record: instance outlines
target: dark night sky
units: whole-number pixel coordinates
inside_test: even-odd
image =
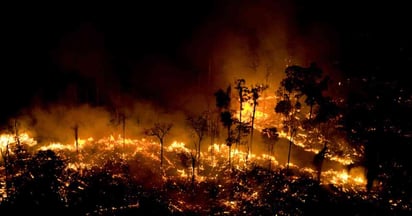
[[[64,91],[67,80],[76,79],[76,76],[94,78],[99,77],[100,82],[105,83],[106,88],[121,88],[117,91],[130,91],[134,88],[146,95],[145,88],[152,84],[151,77],[160,75],[143,72],[146,65],[157,61],[159,56],[174,66],[169,72],[188,79],[195,79],[193,73],[204,68],[195,67],[188,55],[179,51],[195,34],[203,26],[223,20],[230,20],[230,16],[236,13],[236,5],[241,4],[246,5],[254,1],[210,1],[149,1],[145,3],[137,0],[135,4],[123,5],[89,5],[71,4],[16,7],[5,8],[2,30],[3,37],[2,44],[2,83],[0,87],[3,99],[2,120],[17,112],[22,107],[29,106],[35,95],[47,99],[59,98],[59,91]],[[326,27],[338,37],[336,46],[339,47],[339,59],[335,59],[339,68],[347,75],[372,74],[391,74],[393,79],[400,79],[409,72],[412,61],[411,36],[409,32],[411,16],[405,3],[396,5],[392,2],[382,3],[360,3],[356,1],[313,1],[295,0],[294,3],[288,3],[295,13],[283,16],[291,16],[297,33],[304,35],[314,26]],[[68,63],[80,51],[92,56],[75,68]],[[136,86],[130,79],[138,76],[143,87]],[[88,72],[75,72],[81,67]],[[141,70],[135,69],[138,64]]]

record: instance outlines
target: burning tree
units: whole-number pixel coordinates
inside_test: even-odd
[[[172,123],[155,122],[153,127],[145,130],[145,134],[149,136],[153,136],[158,138],[160,143],[160,163],[161,169],[163,166],[163,158],[164,140],[165,136],[169,133],[173,125]]]

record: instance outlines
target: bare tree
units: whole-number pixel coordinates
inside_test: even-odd
[[[296,135],[297,129],[297,122],[296,115],[299,111],[301,109],[301,105],[299,101],[296,101],[295,105],[293,106],[288,93],[283,95],[283,100],[279,101],[276,105],[275,110],[276,113],[280,113],[284,115],[285,119],[283,123],[285,127],[284,128],[288,131],[289,135],[289,147],[288,152],[287,167],[287,171],[289,171],[290,158],[292,145],[294,136]]]
[[[207,113],[196,116],[191,116],[187,117],[187,120],[189,125],[193,131],[197,139],[196,140],[194,144],[195,146],[196,155],[195,157],[197,162],[199,163],[200,160],[201,144],[206,133],[208,128],[207,121],[207,116],[204,114],[208,114]],[[198,167],[198,174],[199,172],[199,165]]]
[[[166,123],[156,122],[153,127],[145,130],[145,134],[149,136],[153,136],[158,138],[160,143],[160,163],[161,169],[163,166],[163,156],[164,140],[165,136],[169,133],[173,125],[172,123]]]

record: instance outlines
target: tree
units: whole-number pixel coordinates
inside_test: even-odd
[[[231,129],[231,128],[233,124],[234,120],[232,116],[232,113],[228,111],[225,111],[221,113],[221,121],[225,128],[226,126],[227,130],[227,136],[226,143],[229,148],[229,167],[231,167],[231,150],[232,144],[236,142],[236,138],[234,137],[233,132]]]
[[[289,144],[288,153],[287,166],[287,170],[289,170],[290,159],[292,143],[297,130],[297,126],[296,113],[298,113],[301,107],[300,102],[296,101],[295,105],[293,107],[288,94],[284,94],[284,98],[276,104],[275,111],[277,113],[281,113],[285,118],[283,122],[284,126],[284,130],[285,128],[289,134]]]
[[[267,144],[267,148],[269,157],[269,164],[268,169],[271,170],[271,162],[272,164],[271,157],[269,156],[273,156],[274,152],[274,146],[277,141],[278,141],[279,137],[279,135],[276,127],[272,127],[268,128],[264,128],[262,131],[262,134],[265,139],[265,143]]]
[[[208,110],[205,114],[205,115],[207,122],[207,133],[210,138],[211,153],[210,155],[213,161],[214,155],[214,150],[213,146],[215,142],[215,140],[218,136],[219,135],[219,131],[218,122],[219,124],[220,113],[218,113],[219,115],[216,115],[216,112],[212,112],[209,108]]]
[[[231,92],[231,86],[229,85],[225,91],[221,89],[220,89],[214,93],[214,94],[216,101],[216,106],[219,110],[221,112],[230,108],[231,96],[230,98]]]
[[[216,99],[216,105],[218,108],[220,112],[220,119],[223,125],[227,130],[227,134],[226,143],[229,148],[229,167],[231,167],[231,147],[232,145],[235,141],[236,140],[233,135],[231,128],[233,124],[234,120],[232,116],[232,111],[230,110],[231,92],[231,86],[229,85],[226,90],[227,91],[222,91],[224,90],[220,89],[214,94]]]
[[[328,76],[323,77],[323,71],[313,62],[309,67],[305,68],[297,65],[290,66],[285,69],[286,77],[281,82],[278,92],[282,99],[277,104],[274,112],[283,114],[285,118],[284,123],[288,128],[287,128],[290,134],[289,142],[288,163],[289,168],[291,146],[294,134],[297,132],[297,126],[299,121],[296,115],[300,112],[301,108],[300,98],[305,95],[305,103],[310,107],[309,114],[309,121],[312,121],[312,117],[313,109],[315,104],[324,105],[319,111],[318,121],[327,121],[328,118],[332,118],[332,110],[328,110],[334,104],[325,99],[322,92],[326,90],[329,79]]]
[[[119,112],[116,111],[115,116],[110,120],[113,125],[117,127],[119,125],[121,125],[122,134],[123,144],[123,148],[125,147],[126,143],[126,119],[128,118],[125,113],[121,111]]]
[[[313,63],[307,68],[295,65],[287,67],[285,71],[287,77],[282,80],[281,84],[289,93],[295,92],[295,97],[299,98],[306,95],[305,103],[310,106],[309,119],[312,119],[312,114],[314,105],[319,103],[322,98],[322,92],[326,90],[329,79],[328,76],[323,77],[323,71],[317,67],[316,63]]]
[[[253,87],[252,87],[250,92],[251,96],[250,96],[252,103],[253,108],[251,122],[251,133],[249,147],[250,145],[248,154],[252,154],[253,137],[254,131],[254,124],[255,120],[256,108],[258,104],[258,100],[263,91],[267,89],[268,87],[268,85],[257,85]]]
[[[154,136],[158,138],[160,143],[160,163],[161,169],[163,166],[163,158],[164,140],[165,136],[169,133],[173,125],[173,124],[170,123],[156,122],[153,127],[145,130],[145,134],[149,136]]]
[[[188,116],[187,119],[189,125],[193,131],[197,139],[195,142],[195,150],[196,154],[195,158],[198,162],[198,164],[200,160],[201,144],[206,132],[207,132],[208,127],[207,122],[207,117],[204,112],[204,114],[203,114],[196,116]],[[198,168],[198,174],[199,172],[199,166]]]
[[[238,134],[236,142],[238,146],[239,145],[241,141],[242,127],[243,127],[242,122],[243,124],[242,119],[243,103],[249,99],[249,90],[245,85],[246,81],[243,79],[237,79],[235,82],[236,86],[235,89],[236,89],[238,93],[239,103],[239,109]]]
[[[76,152],[77,153],[79,153],[79,145],[78,138],[79,140],[78,131],[79,127],[78,124],[75,124],[72,129],[73,129],[74,133],[75,142]]]

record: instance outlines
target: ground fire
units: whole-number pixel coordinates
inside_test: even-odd
[[[217,136],[212,139],[209,128],[208,136],[198,148],[186,139],[180,140],[175,137],[167,139],[167,131],[163,134],[165,139],[163,144],[152,134],[142,133],[140,137],[128,137],[123,126],[123,133],[111,134],[97,138],[93,137],[82,137],[81,127],[73,135],[71,143],[44,141],[40,142],[30,135],[29,129],[19,129],[20,133],[3,133],[0,138],[2,157],[1,199],[6,200],[17,189],[9,182],[15,177],[23,174],[10,171],[11,161],[22,153],[13,150],[20,146],[30,153],[52,150],[65,162],[64,172],[85,175],[92,173],[107,172],[114,179],[128,179],[143,188],[138,194],[129,194],[122,205],[114,205],[109,208],[97,207],[90,211],[101,212],[113,212],[136,208],[142,205],[141,193],[150,193],[147,191],[157,191],[158,195],[169,197],[163,201],[168,211],[176,213],[193,212],[204,214],[217,213],[229,214],[233,213],[252,214],[257,209],[263,212],[276,212],[282,216],[287,211],[303,215],[303,209],[291,207],[286,204],[267,204],[271,202],[283,202],[287,200],[300,203],[313,202],[313,194],[304,190],[320,185],[336,197],[345,197],[356,200],[379,200],[377,193],[366,192],[365,187],[366,183],[364,167],[360,165],[352,168],[347,168],[362,157],[362,153],[340,139],[313,136],[312,132],[299,127],[299,134],[293,137],[286,131],[280,130],[271,150],[267,151],[265,140],[261,138],[255,138],[253,152],[249,151],[248,144],[233,145],[231,148]],[[260,97],[254,128],[257,136],[264,136],[264,129],[270,125],[281,128],[280,121],[270,105],[275,103],[276,96]],[[62,199],[68,199],[69,187],[76,183],[78,192],[89,186],[86,182],[78,182],[73,178],[60,178],[62,185],[58,191]],[[322,157],[322,164],[320,168],[312,163],[313,158],[321,151],[324,142],[329,142],[328,150]],[[242,110],[243,119],[246,123],[251,118],[252,106],[246,102]],[[391,200],[390,205],[395,208],[407,209],[411,207],[400,200]],[[292,142],[291,156],[286,160],[288,144]],[[200,194],[206,194],[209,198],[202,198]],[[210,209],[206,206],[213,206],[218,209]],[[240,114],[239,109],[234,115]],[[173,130],[172,124],[168,130]],[[379,188],[379,182],[374,186]],[[160,154],[162,147],[164,152]]]

